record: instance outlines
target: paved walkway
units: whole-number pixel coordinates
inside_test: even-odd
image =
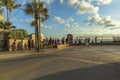
[[[23,53],[19,52],[21,51],[11,52],[6,51],[4,52],[0,52],[0,61],[9,60],[18,58],[22,58],[22,57],[31,55],[36,54],[42,54],[40,55],[45,54],[49,54],[49,53],[54,51],[63,49],[70,48],[70,46],[63,45],[61,46],[57,49],[55,48],[43,49],[39,52],[38,52],[35,50],[29,50],[31,51],[28,50]]]
[[[62,50],[56,50],[53,52],[48,52],[48,54],[46,55],[36,55],[34,54],[29,57],[21,58],[17,60],[6,61],[0,62],[0,80],[120,80],[120,46],[98,46],[88,45],[90,46],[77,46],[70,48]],[[44,51],[43,53],[45,54]],[[41,54],[40,52],[39,54]]]
[[[42,51],[38,52],[34,50],[29,51],[25,51],[24,53],[19,52],[21,51],[11,52],[6,51],[4,52],[0,52],[0,61],[11,59],[18,58],[31,55],[36,54],[46,54],[53,51],[58,50],[56,49],[42,49]]]

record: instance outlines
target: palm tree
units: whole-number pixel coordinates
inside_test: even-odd
[[[38,30],[40,30],[40,23],[45,21],[49,16],[48,11],[49,10],[45,7],[44,6],[42,2],[37,2],[34,0],[32,2],[28,2],[25,6],[26,6],[25,10],[26,14],[34,16],[35,20],[34,22],[36,27],[35,26],[36,30],[35,28],[37,35],[35,35],[37,38],[36,42],[38,50],[39,52],[39,40],[40,42],[41,43],[41,34],[40,36],[38,35],[42,33]],[[40,33],[39,34],[39,32],[40,32]],[[39,38],[40,38],[40,39],[39,39]]]
[[[33,20],[30,25],[35,28],[35,40],[36,44],[35,45],[37,45],[37,38],[36,34],[37,36],[37,31],[36,24],[35,20]],[[35,46],[35,47],[36,47],[37,46]]]
[[[7,11],[7,22],[10,22],[10,19],[12,10],[17,8],[20,7],[20,4],[18,4],[17,5],[16,0],[1,0],[0,2],[0,6],[2,6],[6,7]]]
[[[0,22],[0,28],[4,28],[4,24],[2,20]],[[3,11],[3,10],[0,5],[0,15],[2,15]]]
[[[22,6],[21,5],[16,3],[16,0],[11,0],[10,4],[9,2],[9,7],[8,8],[9,12],[8,21],[10,21],[10,19],[12,11],[13,10],[18,8]]]
[[[2,14],[3,10],[0,5],[0,14]]]
[[[8,20],[8,0],[1,0],[0,2],[0,6],[5,6],[7,10],[7,22]]]
[[[2,22],[0,22],[0,28],[3,29],[4,27],[4,23]]]
[[[2,26],[5,26],[2,28],[4,28],[6,35],[5,33],[5,38],[6,40],[9,36],[11,32],[11,29],[16,28],[15,25],[14,27],[10,21],[11,14],[13,9],[15,9],[21,6],[19,5],[21,4],[17,4],[16,1],[17,0],[1,0],[0,2],[0,6],[4,6],[7,10],[7,21],[3,22]]]
[[[0,28],[4,28],[4,24],[3,21],[0,21]],[[3,11],[3,10],[0,5],[0,15],[2,15]]]
[[[5,33],[4,37],[5,36],[4,38],[6,39],[10,38],[10,37],[12,30],[16,29],[16,26],[12,25],[12,23],[10,22],[4,22],[3,25],[4,27],[3,28]]]

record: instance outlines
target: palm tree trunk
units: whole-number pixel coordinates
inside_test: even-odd
[[[9,22],[9,11],[7,7],[7,22]]]
[[[39,26],[39,17],[37,13],[35,15],[36,25],[37,23],[36,28],[37,36],[37,40],[36,45],[37,43],[37,49],[39,53],[40,49],[40,39]]]
[[[36,12],[35,15],[36,22],[37,26],[36,24],[37,30],[37,35],[38,47],[38,52],[40,52],[40,27],[39,20],[40,16],[39,13]],[[38,0],[36,0],[36,3],[38,3]]]
[[[38,32],[37,30],[38,34],[38,52],[40,52],[40,29],[39,25],[40,27],[39,20],[38,18],[37,20],[38,27],[37,28]]]
[[[8,18],[8,22],[10,22],[11,12],[12,11],[9,11]]]
[[[41,34],[42,36],[41,31],[41,21],[39,17],[39,33],[40,35],[39,36],[40,40],[39,38],[40,42],[40,46],[42,46],[42,39]]]
[[[37,49],[38,48],[37,43],[38,43],[37,40],[37,27],[35,25],[35,49]]]

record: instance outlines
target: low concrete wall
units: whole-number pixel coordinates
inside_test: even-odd
[[[61,45],[57,45],[57,49],[61,49],[66,47],[70,45],[68,44],[59,44]]]

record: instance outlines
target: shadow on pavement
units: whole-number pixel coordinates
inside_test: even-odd
[[[72,70],[66,71],[58,72],[54,74],[41,77],[34,79],[31,80],[120,80],[120,63],[112,63],[110,64],[104,64],[100,65],[87,68],[79,69]]]

